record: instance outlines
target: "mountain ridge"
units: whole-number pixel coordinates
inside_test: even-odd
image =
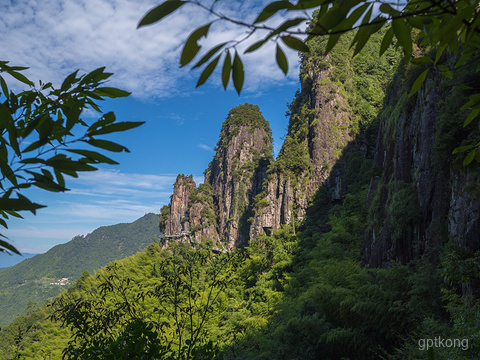
[[[85,271],[92,272],[106,265],[111,261],[123,258],[142,250],[158,236],[158,215],[149,213],[131,223],[124,223],[101,227],[84,236],[77,236],[67,243],[54,246],[47,252],[25,260],[0,272],[0,322],[0,326],[4,326],[22,312],[30,301],[41,305],[49,298],[59,293],[63,287],[50,284],[64,278],[68,278],[71,284]]]

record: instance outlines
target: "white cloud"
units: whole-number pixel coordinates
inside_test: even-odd
[[[28,77],[59,84],[65,76],[77,69],[86,72],[102,66],[115,73],[110,84],[133,92],[133,97],[157,97],[176,96],[185,92],[180,87],[182,80],[191,79],[194,83],[200,71],[191,72],[178,68],[181,46],[187,36],[195,27],[208,22],[209,14],[194,6],[185,6],[174,14],[166,18],[160,23],[139,29],[135,29],[142,16],[155,5],[159,4],[160,0],[84,0],[70,1],[48,0],[20,0],[0,6],[0,33],[4,34],[0,39],[0,48],[4,49],[3,56],[13,64],[29,66]],[[286,79],[275,63],[273,44],[267,44],[264,49],[243,58],[247,72],[245,90],[256,91]],[[224,1],[219,9],[223,14],[236,16],[243,15],[252,20],[252,15],[258,13],[266,2],[252,1]],[[203,42],[206,46],[244,35],[245,29],[223,22],[213,24],[207,39]],[[298,69],[297,55],[290,50],[287,54],[291,68]],[[258,41],[264,34],[254,33],[250,39]],[[214,83],[220,86],[219,76],[214,74]],[[290,80],[296,80],[295,70],[290,73]],[[273,21],[278,24],[283,19],[278,15]]]
[[[71,191],[62,194],[46,193],[40,190],[32,190],[33,197],[37,198],[34,192],[38,191],[38,195],[46,198],[39,199],[41,203],[47,199],[48,207],[38,212],[36,216],[25,213],[25,219],[11,219],[9,228],[1,232],[12,240],[14,245],[19,246],[20,251],[43,252],[57,243],[70,241],[75,235],[86,235],[101,226],[133,221],[148,213],[158,213],[160,208],[169,202],[176,176],[168,174],[164,175],[125,173],[115,170],[99,170],[95,172],[79,174],[79,178],[71,178],[67,180]]]
[[[124,189],[137,190],[141,189],[149,191],[164,191],[171,188],[177,176],[172,174],[163,175],[123,173],[118,170],[101,170],[89,173],[83,173],[77,178],[71,178],[70,181],[82,187],[88,186],[99,192],[115,193]],[[76,190],[74,187],[72,190]]]
[[[205,144],[201,143],[200,142],[197,146],[202,149],[207,151],[212,152],[214,151],[213,148]]]

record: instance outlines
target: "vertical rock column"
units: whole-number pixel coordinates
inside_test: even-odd
[[[183,232],[190,232],[189,219],[189,199],[192,192],[197,188],[192,175],[188,176],[182,175],[177,176],[172,197],[171,198],[171,208],[169,217],[167,222],[166,231],[166,235],[177,235]]]

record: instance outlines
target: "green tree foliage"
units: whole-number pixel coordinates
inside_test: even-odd
[[[167,0],[146,13],[137,26],[141,27],[155,23],[189,3],[208,12],[215,18],[210,23],[201,26],[192,32],[185,43],[179,64],[184,66],[193,61],[202,48],[197,42],[202,38],[207,36],[211,25],[218,21],[224,21],[248,28],[246,34],[241,39],[234,39],[214,45],[210,50],[203,54],[193,67],[205,66],[197,86],[203,84],[213,72],[222,57],[223,61],[221,76],[225,89],[231,76],[236,89],[240,94],[244,79],[244,68],[238,48],[240,44],[247,44],[246,54],[256,51],[269,41],[276,42],[275,58],[278,65],[285,74],[288,70],[288,65],[283,48],[288,48],[307,53],[310,49],[307,41],[318,36],[327,38],[326,55],[332,50],[344,34],[355,31],[355,35],[350,44],[354,56],[359,53],[370,40],[371,36],[381,30],[384,25],[389,24],[388,30],[384,33],[379,52],[381,56],[394,42],[402,48],[406,61],[418,64],[431,64],[417,78],[411,87],[410,96],[418,91],[431,68],[435,68],[446,76],[452,78],[451,68],[437,63],[446,50],[456,57],[454,68],[474,59],[480,48],[480,30],[479,1],[455,0],[456,1],[409,0],[393,3],[389,1],[367,0],[340,1],[328,0],[300,0],[293,2],[286,0],[274,1],[266,5],[253,22],[249,23],[237,18],[226,17],[219,9],[219,1],[215,1],[210,4],[197,0]],[[474,87],[467,103],[463,105],[462,110],[468,110],[469,114],[464,122],[464,127],[480,115],[480,95],[478,88]],[[480,162],[480,143],[458,146],[453,153],[469,151],[464,160],[464,167],[475,159]],[[432,57],[414,54],[414,38],[420,39],[421,45],[435,51]],[[277,26],[271,26],[268,20],[279,13],[286,14],[287,20]],[[266,35],[262,40],[252,43],[251,34],[265,30]],[[299,30],[299,25],[309,24],[305,30]],[[307,13],[315,10],[312,17]]]
[[[69,243],[57,245],[44,254],[38,255],[5,270],[0,273],[0,313],[4,314],[0,318],[0,326],[5,326],[23,312],[29,301],[41,304],[60,293],[66,287],[50,284],[62,278],[68,278],[71,285],[86,271],[93,272],[98,269],[117,259],[122,259],[143,250],[147,246],[158,236],[158,217],[154,214],[148,214],[133,222],[101,227],[86,236],[76,236]]]
[[[111,264],[94,277],[83,277],[76,286],[58,297],[52,305],[54,312],[51,318],[72,329],[73,336],[63,353],[66,358],[77,359],[101,358],[106,359],[191,359],[214,358],[217,350],[208,340],[208,328],[212,321],[224,307],[226,288],[234,281],[237,269],[245,256],[239,251],[230,253],[215,254],[208,246],[172,243],[168,249],[162,249],[155,242],[140,256]]]
[[[223,125],[223,129],[222,130],[232,126],[247,126],[251,128],[264,128],[270,136],[271,132],[269,123],[265,120],[260,111],[260,108],[256,105],[245,103],[234,108],[230,111]]]
[[[4,327],[0,331],[0,353],[5,360],[36,359],[61,359],[63,348],[67,346],[71,334],[69,330],[60,328],[60,323],[52,322],[46,319],[51,313],[51,309],[45,306],[39,307],[34,303],[30,303],[25,310],[23,314],[19,315],[12,323]]]
[[[39,82],[38,87],[20,72],[28,68],[8,65],[7,61],[0,61],[0,82],[1,88],[0,119],[1,136],[0,141],[0,168],[2,176],[0,182],[0,225],[7,228],[7,220],[12,216],[21,218],[20,211],[29,211],[33,213],[44,206],[32,201],[23,195],[22,190],[33,186],[52,192],[67,191],[64,175],[77,177],[79,172],[98,170],[95,165],[104,164],[118,164],[97,150],[115,152],[129,151],[126,147],[102,138],[103,135],[133,129],[144,122],[118,122],[112,111],[103,115],[97,103],[107,98],[128,97],[128,92],[103,85],[112,74],[105,72],[105,68],[99,68],[87,74],[79,75],[77,70],[65,78],[60,88],[56,88],[50,83]],[[11,91],[4,77],[5,73],[24,85],[28,85],[30,89],[17,93]],[[82,111],[90,109],[102,114],[98,120],[90,124],[82,119]],[[13,246],[4,240],[0,240],[0,251],[9,251],[20,253]]]
[[[146,358],[156,352],[157,358],[185,359],[196,334],[200,334],[192,347],[191,358],[256,359],[426,359],[467,359],[479,355],[478,295],[461,296],[461,290],[478,280],[478,257],[446,248],[442,264],[433,264],[424,256],[406,264],[391,263],[387,269],[370,269],[362,266],[360,250],[370,215],[367,210],[366,197],[369,181],[377,172],[371,167],[377,119],[370,116],[380,111],[379,101],[363,88],[384,89],[394,63],[392,53],[377,66],[370,51],[358,53],[353,62],[337,71],[335,81],[350,78],[348,102],[358,121],[352,131],[357,137],[334,166],[345,170],[342,180],[345,196],[334,200],[327,183],[320,187],[312,200],[303,224],[295,232],[288,226],[251,240],[244,250],[247,255],[220,271],[222,254],[215,255],[180,244],[166,250],[154,243],[141,253],[117,263],[115,267],[99,271],[94,277],[85,277],[56,304],[64,304],[56,314],[72,326],[78,337],[70,339],[71,349],[90,351],[115,351]],[[308,134],[308,108],[300,96],[292,103],[291,112],[297,114],[289,128],[293,133],[291,148],[282,167],[294,171],[293,162],[305,154],[295,149]],[[409,223],[415,221],[415,199],[407,185],[398,183],[393,189],[386,208],[392,216],[406,216]],[[469,349],[450,348],[421,350],[417,340],[435,337],[469,339]],[[330,59],[343,64],[351,58],[348,49],[351,35],[344,34],[330,54]],[[29,334],[18,353],[21,357],[50,336],[46,332],[34,339]],[[204,185],[191,195],[190,201],[212,204],[211,187]],[[310,38],[309,45],[313,56],[323,57],[325,42]],[[215,284],[215,275],[222,290],[209,308],[203,301],[220,288],[210,291],[209,284]],[[365,46],[365,51],[372,42],[382,46],[385,28],[372,36]],[[158,11],[175,11],[179,2],[171,0]],[[15,348],[15,336],[10,336],[3,348]],[[85,327],[89,320],[94,322],[93,331]],[[258,205],[262,207],[262,196],[258,196]],[[204,327],[199,330],[205,313]],[[361,71],[361,78],[352,74]]]

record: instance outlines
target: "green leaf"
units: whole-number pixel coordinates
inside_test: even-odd
[[[95,147],[114,152],[120,152],[124,151],[126,152],[130,152],[127,148],[122,145],[110,141],[98,139],[91,139],[87,140],[81,140]]]
[[[288,62],[286,57],[283,51],[277,43],[276,50],[276,60],[278,65],[284,73],[286,75],[288,72]]]
[[[465,145],[467,146],[463,146],[455,148],[452,153],[453,154],[464,152],[473,148],[475,146],[471,145]]]
[[[26,84],[30,86],[34,86],[34,83],[27,78],[27,77],[20,73],[16,71],[10,71],[12,70],[8,71],[7,71],[10,75],[19,81]]]
[[[231,56],[229,51],[228,50],[225,58],[224,63],[222,70],[222,83],[224,87],[225,91],[227,87],[230,77],[230,76],[232,69],[232,63]]]
[[[89,97],[87,100],[88,105],[89,105],[96,111],[100,113],[102,112],[98,105],[92,100]]]
[[[473,110],[472,110],[466,119],[463,125],[465,127],[469,125],[473,120],[476,116],[477,117],[480,112],[480,109],[475,109]]]
[[[360,18],[370,6],[370,3],[366,3],[356,8],[350,15],[347,19],[343,21],[332,30],[341,30],[350,29]]]
[[[126,97],[130,95],[132,93],[123,90],[111,87],[99,87],[94,90],[94,93],[100,96],[104,97],[115,98],[122,97]]]
[[[457,68],[464,64],[466,61],[470,59],[471,55],[472,54],[463,54],[460,58],[455,65],[455,68]],[[477,71],[478,73],[478,68]]]
[[[38,116],[31,118],[28,122],[26,127],[22,134],[22,138],[26,138],[38,125],[42,118],[41,116]]]
[[[480,94],[475,94],[469,97],[469,101],[461,107],[461,110],[474,109],[478,109],[480,106]]]
[[[382,3],[379,8],[379,10],[383,13],[393,16],[396,16],[400,14],[400,12],[399,11],[394,9],[390,4],[386,3]]]
[[[258,16],[257,18],[254,22],[254,24],[265,21],[274,15],[279,11],[285,9],[289,9],[293,8],[293,5],[288,1],[282,0],[280,1],[275,1],[267,5]]]
[[[68,90],[75,81],[79,70],[76,70],[76,71],[67,76],[63,82],[60,89],[61,91],[65,91]]]
[[[80,81],[79,84],[90,84],[92,83],[97,84],[104,80],[108,79],[109,77],[113,75],[113,73],[106,73],[105,71],[105,67],[100,67],[83,76]]]
[[[409,96],[411,96],[415,94],[419,89],[425,80],[426,77],[428,73],[429,69],[427,69],[421,73],[417,78],[412,86]]]
[[[28,173],[33,176],[33,185],[39,188],[52,192],[63,192],[67,190],[69,190],[62,186],[61,186],[53,181],[53,177],[52,176],[47,170],[43,169],[42,170],[43,175],[41,174],[27,170],[25,171]]]
[[[244,78],[244,71],[243,64],[237,52],[235,52],[235,56],[233,61],[232,72],[232,77],[234,85],[234,86],[238,94],[240,95],[243,86]]]
[[[20,255],[22,254],[13,246],[5,241],[1,240],[0,241],[0,250],[1,252],[5,251],[2,249],[5,249],[17,254]],[[2,234],[1,236],[3,236]]]
[[[438,47],[436,54],[436,55],[435,59],[434,64],[438,64],[437,63],[440,59],[443,53],[447,46],[447,44],[445,44],[443,45]]]
[[[79,106],[75,106],[65,110],[65,114],[67,118],[67,120],[65,128],[65,134],[70,134],[70,130],[77,124],[80,122],[80,116],[84,107],[85,106],[81,105]],[[53,126],[53,121],[51,121],[51,122]]]
[[[65,158],[67,159],[48,159],[47,162],[48,165],[53,167],[53,168],[63,172],[63,170],[68,170],[76,172],[79,171],[93,171],[97,170],[96,168],[90,165],[85,162],[80,161],[76,161],[71,159]]]
[[[408,23],[414,28],[422,30],[424,28],[424,24],[423,20],[421,16],[411,16],[407,18]]]
[[[17,212],[11,211],[5,211],[7,214],[17,218],[23,219],[23,217],[19,214]]]
[[[404,51],[404,55],[407,61],[409,61],[411,57],[412,53],[412,41],[411,37],[410,28],[406,23],[404,19],[394,19],[392,22],[392,27],[395,35],[399,43],[402,47]]]
[[[40,139],[45,139],[48,141],[53,134],[53,130],[55,126],[55,122],[50,118],[48,114],[44,115],[46,116],[42,116],[42,119],[36,127],[35,129],[38,133]]]
[[[287,35],[289,36],[285,36],[281,37],[282,41],[290,48],[304,53],[308,53],[309,52],[309,48],[308,47],[301,39],[291,36]]]
[[[46,138],[42,138],[44,139],[41,139],[32,143],[23,150],[23,153],[26,153],[37,149],[44,145],[48,142],[48,139]]]
[[[362,20],[362,24],[365,24],[365,26],[361,27],[358,31],[352,43],[352,47],[356,42],[356,46],[354,50],[353,56],[357,55],[364,47],[368,41],[372,34],[376,33],[379,29],[383,27],[383,25],[386,20],[384,18],[376,17],[370,24],[370,18],[372,14],[373,10],[373,6],[371,6],[367,12]]]
[[[420,57],[417,57],[412,59],[411,62],[413,64],[419,65],[420,64],[433,63],[433,60],[431,58],[424,56]]]
[[[258,49],[266,43],[266,40],[267,42],[269,38],[268,37],[264,39],[257,42],[253,44],[244,51],[244,53],[248,53],[256,51]]]
[[[13,186],[18,187],[18,183],[16,174],[15,173],[11,167],[9,166],[8,161],[7,153],[5,150],[4,153],[2,151],[2,156],[0,160],[0,168],[2,175],[8,179],[12,184]],[[0,187],[3,189],[3,186]]]
[[[25,164],[46,164],[46,160],[39,158],[33,157],[35,158],[30,158],[22,159],[20,162],[20,163]]]
[[[340,38],[340,36],[343,34],[339,33],[337,34],[335,34],[328,36],[328,39],[325,51],[326,56],[335,46]]]
[[[137,28],[148,25],[152,24],[159,21],[173,12],[186,3],[185,1],[175,0],[168,0],[153,8],[146,13],[140,21]]]
[[[4,79],[0,75],[0,83],[3,94],[8,101],[9,95],[8,88],[6,83]]]
[[[35,214],[38,209],[45,207],[45,206],[32,202],[28,199],[20,194],[17,194],[18,198],[17,199],[6,197],[4,196],[0,198],[0,210],[7,211],[29,211]]]
[[[200,49],[200,47],[197,42],[201,37],[206,37],[210,26],[210,24],[201,27],[192,32],[188,38],[185,44],[181,55],[180,62],[181,66],[185,66],[193,59]]]
[[[451,79],[453,78],[450,70],[447,66],[443,65],[438,65],[437,67],[442,73],[444,75],[448,78]]]
[[[320,16],[317,21],[319,25],[328,31],[332,29],[338,25],[345,20],[348,14],[352,8],[354,4],[358,3],[358,1],[344,1],[340,2],[333,2],[333,4],[324,15]]]
[[[226,44],[227,44],[227,42],[223,42],[210,50],[202,59],[193,66],[193,68],[197,68],[204,64]]]
[[[309,9],[318,7],[324,3],[325,3],[325,0],[299,0],[297,4],[298,5],[295,5],[294,9],[301,10]]]
[[[113,112],[109,112],[104,114],[99,119],[88,127],[87,134],[94,134],[100,129],[108,125],[115,123],[116,119],[116,117],[114,113]]]
[[[105,163],[113,165],[117,165],[119,163],[97,152],[92,151],[88,150],[74,149],[65,149],[68,151],[73,153],[78,154],[83,156],[89,160],[88,162],[99,163]]]
[[[465,167],[469,165],[473,160],[475,157],[475,150],[473,150],[467,155],[463,161],[463,167]]]
[[[281,33],[284,31],[286,31],[292,27],[296,26],[303,22],[304,22],[309,19],[304,17],[300,17],[298,18],[290,19],[281,24],[278,28],[273,31],[266,37],[265,41],[271,38],[276,35]]]
[[[199,78],[198,83],[197,81],[196,87],[198,87],[204,84],[205,82],[210,76],[214,70],[217,65],[220,58],[220,55],[218,55],[213,61],[208,64],[204,70]]]
[[[9,109],[4,104],[0,103],[0,127],[6,129],[9,139],[10,145],[15,152],[17,156],[21,157],[21,154],[18,143],[17,128],[16,130],[15,122]]]
[[[90,136],[97,135],[101,135],[116,132],[120,132],[135,128],[145,123],[145,122],[141,121],[143,122],[119,122],[103,126],[96,130],[90,131],[89,131],[88,135]]]
[[[391,44],[393,39],[394,32],[392,27],[389,27],[384,36],[382,40],[382,42],[380,48],[379,56],[382,56]]]
[[[371,35],[372,34],[368,31],[367,27],[364,27],[360,28],[356,35],[355,39],[356,45],[353,54],[353,56],[357,55],[363,48],[367,42]]]
[[[54,169],[54,173],[55,173],[58,185],[66,189],[65,185],[65,181],[63,175],[61,171],[57,169]]]

